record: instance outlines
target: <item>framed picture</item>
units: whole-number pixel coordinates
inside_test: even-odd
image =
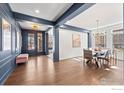
[[[72,48],[81,47],[81,39],[80,34],[72,34],[72,47],[74,47]]]
[[[11,50],[11,25],[8,21],[3,18],[2,19],[2,49],[3,51],[10,50]]]

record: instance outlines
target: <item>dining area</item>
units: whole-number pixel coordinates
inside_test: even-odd
[[[96,68],[110,68],[112,66],[117,66],[117,54],[115,50],[112,50],[108,48],[95,47],[97,48],[93,48],[85,49],[83,51],[83,58],[84,56],[83,60],[84,58],[83,63],[86,67],[86,64],[88,67],[89,63],[90,65],[93,64],[94,64]]]

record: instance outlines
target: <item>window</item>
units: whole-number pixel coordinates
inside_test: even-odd
[[[123,33],[123,29],[116,29],[118,30],[113,30],[113,42],[114,48],[124,48],[124,44],[123,41],[124,37]]]

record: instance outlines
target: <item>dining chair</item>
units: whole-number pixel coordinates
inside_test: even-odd
[[[102,68],[102,62],[104,65],[104,61],[105,63],[106,61],[108,66],[110,62],[110,50],[105,50],[100,53],[99,54],[97,57],[98,61],[99,62],[100,62]]]
[[[84,55],[84,65],[86,63],[87,64],[91,62],[94,62],[94,60],[97,66],[98,67],[99,67],[97,62],[96,57],[93,56],[92,50],[83,50],[84,54],[83,57]],[[88,61],[85,61],[86,60]]]

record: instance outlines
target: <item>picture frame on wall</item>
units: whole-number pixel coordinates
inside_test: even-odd
[[[11,49],[11,25],[6,19],[2,18],[2,51],[12,50]]]
[[[81,38],[80,34],[72,34],[72,47],[75,48],[81,47]]]

